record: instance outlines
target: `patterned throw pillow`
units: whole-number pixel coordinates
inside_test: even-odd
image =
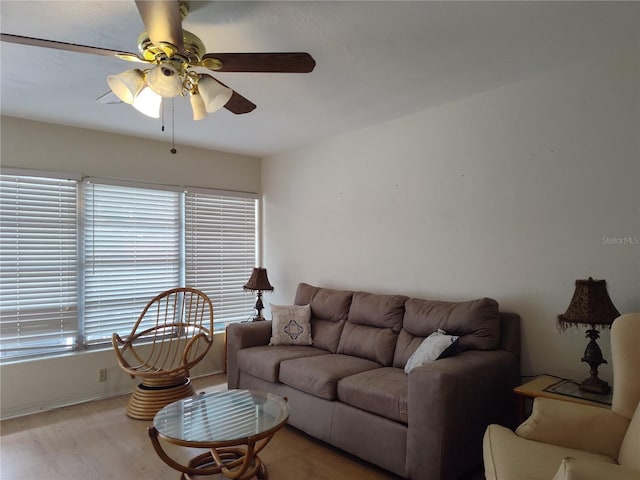
[[[405,367],[405,373],[409,374],[414,369],[425,364],[447,356],[453,355],[457,346],[458,336],[447,335],[444,330],[439,329],[423,340],[423,341],[413,354],[409,358]]]
[[[295,305],[280,306],[271,304],[272,324],[272,335],[270,341],[270,345],[311,345],[312,343],[310,319],[311,315],[311,310],[310,305],[299,306]]]

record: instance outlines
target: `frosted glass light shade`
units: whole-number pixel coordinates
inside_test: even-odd
[[[198,83],[198,89],[203,101],[207,112],[212,113],[223,107],[228,102],[234,92],[227,87],[224,86],[211,77],[210,76],[202,75]]]
[[[136,97],[132,105],[135,108],[142,113],[152,118],[160,118],[160,110],[162,99],[162,97],[154,92],[149,87],[144,87]]]
[[[133,104],[137,94],[141,91],[145,84],[144,77],[141,71],[137,69],[132,69],[116,75],[111,75],[107,77],[107,82],[112,92],[123,102],[129,104]]]
[[[183,89],[183,82],[175,68],[170,64],[160,64],[150,70],[147,74],[147,84],[155,93],[163,97],[171,98],[177,96]]]
[[[202,101],[202,96],[197,93],[190,95],[190,101],[193,112],[193,119],[197,121],[206,118],[207,114],[206,108],[203,99]]]

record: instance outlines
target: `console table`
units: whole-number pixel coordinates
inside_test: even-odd
[[[247,480],[256,476],[261,479],[268,479],[267,468],[257,455],[289,418],[289,409],[285,399],[272,394],[247,390],[231,390],[202,394],[177,401],[165,407],[155,415],[152,426],[147,430],[155,450],[166,464],[182,473],[181,480],[191,480],[193,475],[206,475],[221,474],[226,477],[238,480]],[[209,451],[192,458],[186,466],[176,461],[167,454],[160,440],[179,446],[208,449]]]

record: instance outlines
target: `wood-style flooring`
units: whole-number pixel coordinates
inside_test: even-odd
[[[0,422],[0,480],[179,480],[180,474],[163,463],[153,449],[147,433],[150,422],[133,420],[125,416],[125,407],[129,396],[120,396],[7,420]],[[398,480],[399,478],[316,440],[286,425],[261,453],[260,457],[267,466],[270,480]],[[226,389],[226,375],[216,375],[193,381],[197,392]],[[203,452],[174,446],[170,452],[185,459]],[[482,474],[469,480],[482,479]],[[206,478],[218,480],[220,475]]]

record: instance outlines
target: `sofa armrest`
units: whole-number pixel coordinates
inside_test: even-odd
[[[585,458],[577,459],[570,457],[564,459],[553,480],[600,480],[604,479],[613,480],[637,480],[640,476],[640,472],[632,469],[615,464],[608,463],[590,460]]]
[[[514,403],[512,389],[520,381],[520,368],[518,358],[510,352],[503,350],[482,351],[471,350],[421,366],[412,371],[408,379],[408,424],[407,447],[407,471],[409,478],[458,478],[482,463],[482,439],[487,426],[492,423],[509,423],[514,417]]]
[[[227,359],[227,380],[229,389],[238,388],[239,372],[237,361],[237,354],[239,350],[255,346],[268,345],[271,337],[271,321],[258,321],[258,322],[230,324],[226,329]]]
[[[535,399],[531,416],[517,428],[516,434],[524,438],[554,445],[582,450],[605,455],[617,460],[620,447],[629,423],[628,419],[605,408],[539,397]]]

